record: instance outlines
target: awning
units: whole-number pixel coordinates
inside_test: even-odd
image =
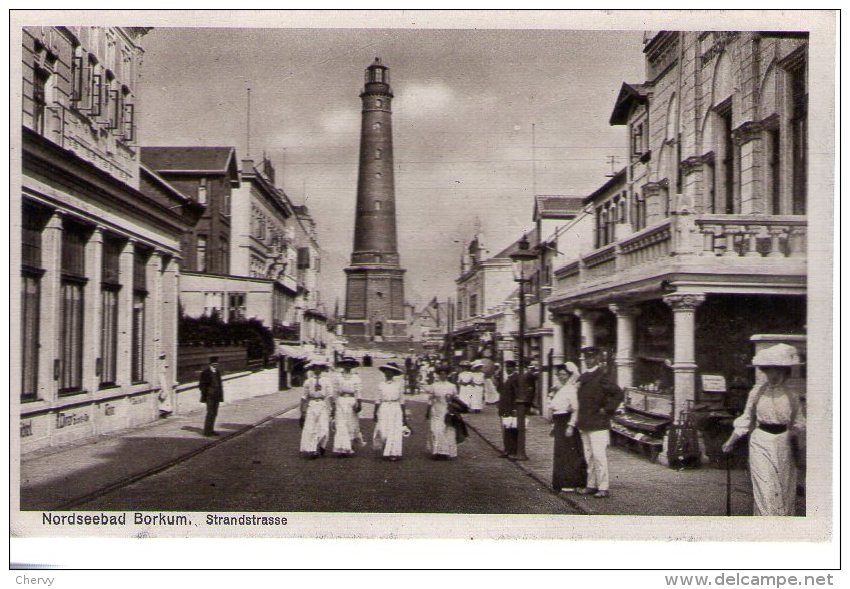
[[[282,344],[278,346],[278,354],[292,358],[299,359],[307,358],[308,356],[307,352],[302,349],[303,348],[292,346]]]

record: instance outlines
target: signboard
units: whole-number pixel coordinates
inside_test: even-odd
[[[701,376],[702,382],[702,388],[704,392],[710,392],[719,393],[727,391],[726,381],[724,375],[711,375],[705,374]]]

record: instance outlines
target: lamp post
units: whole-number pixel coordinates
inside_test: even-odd
[[[536,252],[530,251],[527,235],[523,235],[522,239],[518,242],[516,251],[510,256],[513,266],[514,281],[519,282],[519,345],[517,362],[518,366],[518,392],[515,400],[517,415],[517,446],[516,453],[508,458],[520,461],[528,460],[525,450],[525,424],[526,409],[530,401],[527,391],[527,384],[525,376],[525,331],[526,317],[525,284],[531,281],[533,270],[532,266],[537,258]]]

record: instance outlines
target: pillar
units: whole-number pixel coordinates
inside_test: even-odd
[[[617,332],[616,336],[617,346],[615,361],[617,377],[617,384],[622,388],[633,386],[633,377],[635,361],[634,355],[635,333],[635,318],[638,310],[633,306],[621,304],[613,304],[608,306],[615,315],[617,322]]]
[[[563,362],[565,358],[564,339],[564,326],[560,317],[554,315],[550,317],[552,324],[552,338],[553,362],[556,364]]]
[[[120,254],[119,261],[119,279],[122,286],[118,295],[118,325],[116,371],[116,384],[121,387],[129,386],[131,381],[132,320],[133,298],[133,269],[135,245],[135,240],[129,239],[125,244]]]
[[[56,401],[58,394],[58,388],[55,376],[55,367],[59,356],[58,351],[61,322],[61,255],[63,224],[63,213],[55,210],[42,232],[42,267],[45,271],[40,280],[41,298],[39,313],[39,347],[38,382],[38,398],[45,401]]]
[[[88,281],[85,287],[84,298],[84,327],[83,340],[84,344],[83,355],[83,388],[89,392],[97,391],[100,385],[99,360],[101,356],[102,320],[102,292],[101,281],[103,246],[103,227],[97,226],[88,241],[85,253],[85,267]]]
[[[763,214],[767,212],[764,191],[762,187],[763,129],[760,123],[750,121],[743,124],[733,131],[733,139],[739,150],[740,158],[740,214]]]
[[[584,347],[595,345],[595,323],[600,313],[593,311],[580,309],[575,311],[575,315],[580,318],[581,332],[581,346]]]
[[[696,370],[695,353],[695,321],[696,309],[705,299],[705,295],[699,294],[672,294],[664,297],[664,301],[672,308],[674,323],[674,356],[673,360],[674,382],[674,390],[673,419],[678,420],[679,412],[685,409],[689,401],[695,400],[695,374]]]

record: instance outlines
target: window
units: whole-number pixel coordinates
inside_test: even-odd
[[[641,195],[634,195],[632,202],[632,226],[634,231],[638,231],[646,227],[646,201]]]
[[[150,253],[140,249],[135,249],[133,263],[133,298],[132,321],[131,358],[131,382],[136,383],[145,382],[145,312],[147,289],[146,272]]]
[[[121,95],[120,110],[118,117],[119,122],[118,131],[121,140],[128,142],[133,141],[135,136],[134,113],[134,105],[130,102],[131,96],[128,88],[125,86],[121,88],[120,97]]]
[[[198,196],[197,200],[199,204],[206,205],[207,203],[207,177],[202,177],[199,181],[198,192]]]
[[[380,149],[376,149],[375,154],[375,159],[377,160],[381,160],[382,158],[382,150]]]
[[[375,203],[375,209],[376,211],[380,211],[382,207],[382,203],[380,200],[376,200]]]
[[[383,103],[382,99],[378,98],[377,100],[376,98],[376,107],[378,108],[382,108],[383,104]]]
[[[222,202],[222,214],[226,216],[231,216],[231,195],[229,191],[225,191],[223,195]]]
[[[87,79],[85,79],[86,67],[85,57],[82,53],[80,45],[75,45],[73,50],[74,54],[72,60],[71,69],[72,67],[71,75],[72,85],[71,102],[74,107],[79,107],[88,93]]]
[[[228,298],[229,303],[228,306],[228,321],[235,321],[244,320],[246,316],[246,293],[229,293]]]
[[[46,126],[45,123],[47,112],[47,96],[52,85],[52,76],[47,70],[40,68],[36,68],[34,75],[33,100],[33,128],[39,134],[44,135]]]
[[[781,214],[782,209],[781,202],[781,171],[782,171],[780,151],[780,130],[778,128],[769,130],[768,134],[769,150],[768,166],[769,170],[771,209],[772,214]]]
[[[460,300],[458,300],[457,307],[457,311],[458,319],[462,319],[464,318],[463,311],[463,302]]]
[[[100,386],[110,386],[116,384],[119,302],[119,293],[121,288],[120,277],[120,256],[124,246],[123,242],[115,238],[105,237],[103,247],[101,281],[102,306],[101,311],[102,319],[100,361]]]
[[[380,130],[382,125],[381,122],[374,122],[372,126],[374,130]]]
[[[470,317],[476,316],[478,312],[477,305],[477,294],[472,294],[469,298],[469,313]]]
[[[203,235],[197,235],[196,254],[196,271],[203,272],[207,272],[207,237]]]
[[[220,261],[221,265],[219,269],[219,273],[227,274],[229,270],[229,250],[228,241],[223,238],[220,242],[219,252],[220,250]]]
[[[715,193],[720,200],[715,206],[715,211],[733,215],[736,211],[735,194],[735,148],[732,135],[732,112],[731,105],[727,104],[719,107],[716,111],[720,136],[718,138],[717,145],[719,149],[719,168],[715,173]]]
[[[645,124],[641,122],[633,125],[631,138],[632,142],[632,156],[642,156],[646,150],[646,141]]]
[[[802,61],[789,71],[791,96],[791,118],[792,178],[792,214],[801,215],[806,213],[807,187],[807,105],[808,99],[806,77],[806,61]]]
[[[39,332],[40,314],[40,280],[43,273],[41,266],[42,233],[43,223],[41,216],[34,208],[25,206],[23,210],[22,244],[21,339],[22,381],[21,401],[25,402],[37,399],[38,376],[38,353],[40,346]]]
[[[84,288],[86,283],[85,266],[85,249],[88,231],[84,227],[71,223],[64,223],[61,248],[61,277],[59,347],[58,361],[59,394],[73,394],[82,391],[84,299]]]
[[[97,117],[101,115],[104,93],[102,74],[94,73],[97,67],[97,60],[93,56],[89,55],[88,62],[89,89],[88,94],[88,101],[82,103],[83,108],[87,109],[90,117]]]

